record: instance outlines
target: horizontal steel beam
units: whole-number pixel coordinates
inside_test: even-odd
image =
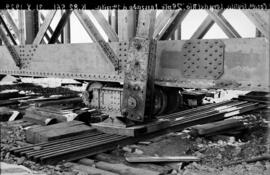
[[[253,39],[225,39],[221,40],[224,44],[224,72],[219,79],[198,79],[185,77],[183,73],[184,67],[182,55],[183,55],[183,47],[186,41],[158,41],[156,55],[156,83],[164,86],[177,87],[210,88],[220,88],[231,89],[248,90],[269,91],[269,54],[268,41],[264,38],[255,38]],[[124,70],[127,65],[128,53],[128,42],[114,42],[109,44],[115,53],[123,55],[118,59],[121,66],[121,72],[115,71],[113,66],[108,61],[106,56],[98,48],[97,43],[85,44],[39,45],[33,45],[19,46],[13,46],[19,54],[26,54],[22,57],[27,60],[22,61],[28,63],[26,68],[22,70],[18,69],[13,61],[8,51],[4,46],[0,46],[0,74],[5,74],[26,76],[49,77],[53,77],[77,79],[98,81],[123,82],[124,78]],[[202,42],[211,40],[197,40]]]

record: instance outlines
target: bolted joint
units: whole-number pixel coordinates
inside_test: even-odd
[[[128,99],[128,106],[131,110],[132,109],[136,108],[137,104],[137,100],[133,97],[130,96]]]

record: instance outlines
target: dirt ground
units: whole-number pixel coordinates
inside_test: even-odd
[[[248,163],[242,162],[235,165],[228,165],[237,161],[242,161],[262,155],[266,153],[270,154],[270,131],[265,127],[259,127],[252,130],[247,130],[237,135],[217,135],[210,137],[194,137],[181,133],[172,133],[149,140],[152,144],[146,145],[136,144],[129,147],[136,147],[137,150],[140,150],[140,154],[158,156],[172,156],[193,155],[201,158],[201,161],[197,162],[161,164],[156,164],[162,167],[171,167],[175,170],[170,172],[171,174],[188,175],[215,175],[219,174],[224,175],[270,175],[270,162],[266,160],[256,161],[252,163]],[[59,164],[55,166],[49,165],[41,165],[34,162],[30,161],[23,157],[16,157],[10,153],[10,149],[26,146],[25,139],[25,132],[21,126],[15,122],[12,124],[8,122],[1,122],[1,162],[4,162],[12,164],[22,165],[36,172],[36,174],[50,174],[54,175],[58,174],[73,175],[81,174],[81,172],[74,171],[66,164]],[[48,95],[74,93],[76,92],[67,89],[59,88],[42,88],[39,86],[28,84],[24,84],[20,85],[0,85],[0,91],[4,89],[17,89],[23,91],[30,90],[35,93],[44,93]],[[125,163],[124,161],[124,157],[127,153],[120,149],[110,153],[110,154],[118,156],[118,159]],[[268,112],[257,111],[264,118],[269,121],[270,117]]]

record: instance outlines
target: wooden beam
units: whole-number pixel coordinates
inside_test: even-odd
[[[62,31],[64,27],[72,12],[71,10],[66,10],[64,14],[62,16],[54,31],[52,36],[49,42],[49,44],[52,44],[56,42]]]
[[[169,22],[166,27],[157,37],[157,39],[161,40],[165,40],[169,39],[169,38],[171,35],[182,22],[186,16],[189,12],[189,10],[180,10],[182,11],[178,11],[178,12],[174,18],[174,19]]]
[[[256,27],[265,37],[269,38],[269,31],[270,26],[269,21],[269,15],[267,15],[267,12],[262,11],[264,10],[250,10],[244,9],[246,10],[242,10],[242,11],[248,18]]]
[[[114,42],[120,41],[119,40],[119,39],[116,33],[112,28],[108,22],[99,10],[91,10],[92,15],[93,15],[106,34],[108,37],[109,41]]]
[[[45,20],[41,27],[40,28],[38,34],[37,33],[35,40],[34,38],[33,44],[40,44],[41,41],[45,34],[53,19],[56,13],[56,10],[51,10],[53,11],[50,11],[48,15],[47,15]]]
[[[208,15],[206,18],[201,24],[198,28],[194,33],[190,39],[202,39],[212,26],[214,25],[215,21]],[[219,15],[221,15],[225,10],[223,9],[221,10],[215,10],[215,12]]]
[[[241,38],[241,37],[238,33],[230,24],[222,15],[219,15],[215,12],[208,10],[206,10],[209,15],[217,24],[224,32],[229,38]]]
[[[89,17],[84,11],[80,10],[81,11],[75,10],[74,9],[74,13],[77,17],[87,32],[94,42],[96,42],[98,47],[102,53],[106,55],[107,58],[111,61],[115,68],[115,70],[118,70],[119,66],[118,62],[118,58],[108,43],[106,42],[97,29],[94,24]]]
[[[2,15],[4,16],[9,24],[12,28],[12,30],[13,30],[15,34],[18,39],[20,38],[20,34],[19,30],[17,26],[10,15],[7,10],[1,10]]]
[[[0,18],[0,24],[2,24],[2,25],[5,30],[11,41],[14,45],[17,45],[17,43],[15,39],[9,29],[2,17],[1,15]]]

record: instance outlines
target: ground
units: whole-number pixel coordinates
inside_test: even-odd
[[[135,148],[135,152],[131,153],[122,148],[120,148],[108,153],[118,161],[135,167],[140,166],[154,169],[160,167],[158,168],[166,170],[174,168],[174,171],[166,171],[166,173],[185,175],[214,175],[218,174],[229,175],[258,175],[256,174],[266,175],[270,175],[270,164],[269,160],[263,160],[250,163],[242,162],[238,164],[230,165],[232,163],[240,160],[243,161],[262,155],[266,153],[270,154],[270,135],[267,127],[258,127],[251,130],[247,130],[237,135],[216,135],[209,137],[192,137],[182,132],[168,134],[149,140],[149,145],[138,144],[126,146],[131,148]],[[82,173],[72,170],[68,164],[59,164],[55,166],[49,165],[43,165],[37,164],[22,157],[16,157],[9,152],[11,149],[19,147],[26,146],[25,139],[25,131],[20,125],[15,122],[1,122],[1,162],[12,164],[22,165],[40,174],[59,174],[74,175]],[[172,156],[193,155],[201,158],[200,162],[157,164],[157,166],[145,165],[134,165],[126,162],[124,156],[135,153],[140,155],[167,156]],[[57,88],[45,88],[38,87],[31,90],[37,93],[44,93],[48,95],[60,93],[75,93],[67,89]],[[29,90],[31,83],[18,86],[1,85],[0,90],[7,89]],[[262,115],[263,118],[269,121],[269,113],[260,111],[255,111],[256,114]]]

